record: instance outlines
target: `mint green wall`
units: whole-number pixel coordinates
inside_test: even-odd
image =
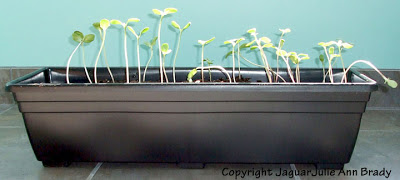
[[[291,28],[292,32],[286,36],[286,50],[306,53],[310,54],[311,59],[303,63],[302,67],[321,67],[316,63],[319,52],[316,48],[318,42],[334,40],[338,38],[355,44],[355,47],[344,54],[347,66],[352,61],[359,59],[366,59],[372,61],[378,68],[400,68],[399,60],[395,58],[398,51],[400,20],[400,1],[396,0],[302,0],[254,0],[250,1],[240,0],[203,0],[199,1],[181,0],[158,0],[140,1],[130,0],[110,1],[102,0],[66,1],[44,0],[11,0],[1,2],[0,9],[0,16],[2,20],[0,24],[0,67],[9,66],[65,66],[68,57],[76,45],[71,39],[72,31],[79,30],[86,34],[97,32],[91,27],[92,23],[103,18],[125,20],[132,17],[139,17],[142,21],[134,26],[137,30],[147,26],[151,28],[150,32],[144,35],[142,42],[146,41],[156,35],[157,18],[153,18],[151,9],[156,8],[163,9],[167,7],[174,7],[178,9],[178,13],[164,19],[162,31],[162,42],[168,42],[173,48],[176,44],[177,33],[169,27],[171,21],[175,20],[182,25],[190,21],[194,24],[184,33],[181,50],[177,62],[178,66],[199,66],[200,50],[197,45],[197,39],[205,40],[214,36],[216,40],[206,48],[206,57],[215,60],[215,64],[226,66],[231,66],[231,59],[223,59],[223,55],[230,49],[225,46],[221,46],[225,40],[241,37],[250,28],[256,27],[261,36],[270,37],[275,43],[278,38],[279,28]],[[107,33],[106,47],[109,60],[112,66],[124,66],[121,28],[110,28]],[[86,55],[89,66],[93,66],[95,57],[99,47],[99,37],[94,42],[86,47]],[[130,65],[136,66],[136,57],[134,36],[129,36],[129,49]],[[77,52],[71,65],[76,66],[81,66],[81,53]],[[148,55],[147,49],[141,48],[142,65],[146,62]],[[244,55],[257,62],[254,58],[255,53],[249,52]],[[269,60],[274,67],[275,61],[271,54]],[[157,65],[157,59],[153,59],[152,66]],[[166,59],[169,66],[171,60]]]

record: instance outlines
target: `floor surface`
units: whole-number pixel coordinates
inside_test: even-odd
[[[222,174],[232,173],[236,170],[250,170],[271,169],[274,175],[270,176],[267,175],[257,178],[257,174],[252,175],[248,175],[243,178],[239,176],[237,179],[346,179],[387,179],[383,176],[361,176],[361,169],[366,168],[369,170],[392,170],[389,179],[400,179],[400,110],[369,110],[364,114],[359,135],[355,149],[350,163],[346,164],[344,170],[351,170],[346,172],[352,172],[357,171],[357,176],[354,174],[349,174],[345,176],[336,171],[334,176],[315,177],[311,176],[275,176],[278,172],[286,170],[289,172],[294,169],[315,172],[314,165],[300,164],[291,165],[289,164],[249,164],[245,165],[241,164],[207,164],[204,169],[183,169],[179,168],[174,164],[160,164],[108,163],[101,164],[95,163],[72,163],[70,167],[50,168],[44,168],[40,162],[36,160],[30,145],[23,122],[22,115],[20,114],[16,105],[0,105],[0,180],[17,179],[186,179],[235,179],[235,175],[231,176]],[[100,166],[96,172],[96,165]]]

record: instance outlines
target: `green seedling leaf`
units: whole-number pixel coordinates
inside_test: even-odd
[[[241,44],[239,48],[240,49],[247,48],[251,47],[246,45],[248,44]]]
[[[330,46],[334,44],[338,44],[337,42],[333,41],[329,41],[329,42],[325,44],[328,46]],[[339,46],[341,45],[337,45]]]
[[[110,21],[107,19],[102,19],[100,22],[100,27],[104,30],[106,30],[110,25]]]
[[[97,29],[98,30],[102,30],[100,26],[100,22],[95,22],[94,24],[93,22],[93,27]]]
[[[168,43],[164,43],[163,45],[162,43],[161,49],[163,53],[165,53],[169,50],[169,46]]]
[[[151,46],[154,46],[155,45],[158,38],[159,37],[154,37],[150,42]]]
[[[282,38],[279,43],[279,47],[281,47],[282,48],[285,42],[284,38],[283,40]]]
[[[208,65],[214,64],[212,63],[214,62],[208,59],[205,59],[202,61],[207,62]]]
[[[84,36],[83,33],[82,33],[79,31],[75,31],[72,35],[73,40],[79,43],[83,40]]]
[[[330,55],[334,54],[335,48],[334,47],[330,47],[329,50],[329,54],[332,54]]]
[[[173,50],[169,49],[165,52],[162,53],[165,55],[170,54],[172,51]]]
[[[149,27],[145,27],[145,28],[141,30],[140,35],[140,36],[147,32],[149,29]]]
[[[331,56],[329,57],[333,58],[337,57],[341,57],[341,55],[337,54],[331,54]]]
[[[230,40],[224,41],[224,44],[232,44],[234,47],[236,44],[237,39],[232,39]]]
[[[183,30],[184,30],[190,27],[191,26],[191,22],[190,22],[184,26]]]
[[[291,32],[291,29],[287,28],[285,29],[278,29],[284,34]]]
[[[118,25],[123,25],[123,23],[121,21],[113,19],[113,20],[110,21],[111,24]]]
[[[144,45],[148,46],[146,47],[152,48],[152,46],[150,42],[144,42]]]
[[[229,57],[231,54],[232,56],[232,52],[234,51],[229,51],[224,57],[225,59]]]
[[[321,54],[319,57],[319,60],[322,62],[324,62],[324,55]]]
[[[256,28],[251,28],[253,29],[249,29],[247,32],[247,33],[252,34],[256,33]]]
[[[176,13],[178,10],[175,8],[168,8],[164,9],[164,11],[165,15],[170,14]]]
[[[273,47],[273,44],[269,43],[267,44],[265,44],[261,47],[264,48],[269,48]]]
[[[215,40],[215,37],[214,37],[210,39],[205,42],[205,44],[208,44]]]
[[[131,22],[140,22],[140,19],[136,18],[131,18],[127,20],[127,24]]]
[[[198,43],[202,45],[205,45],[205,42],[207,41],[199,40],[198,39]]]
[[[249,48],[252,50],[254,50],[258,48],[258,46],[253,46]]]
[[[192,78],[194,77],[197,72],[197,69],[194,69],[190,71],[187,77],[187,79],[189,82],[193,82]]]
[[[177,22],[173,21],[172,21],[171,24],[172,26],[179,30],[182,28],[180,26]]]
[[[256,41],[254,40],[246,44],[247,47],[249,47]]]
[[[276,52],[277,55],[280,56],[287,56],[288,53],[286,51],[282,50],[279,50],[279,48]]]
[[[238,39],[237,39],[236,43],[240,43],[242,41],[246,39],[242,37]]]
[[[354,47],[355,46],[349,43],[343,43],[342,46],[347,49],[350,49]]]
[[[299,62],[299,58],[298,60],[297,56],[293,55],[290,55],[289,57],[294,64],[298,64]]]
[[[386,79],[385,80],[385,84],[386,84],[392,88],[397,88],[398,85],[397,82],[388,78]]]
[[[297,56],[301,59],[299,60],[305,60],[310,59],[309,55],[307,54],[302,53]]]
[[[154,14],[163,16],[164,14],[161,10],[157,9],[152,9],[152,10]]]
[[[127,26],[128,30],[130,30],[137,38],[138,36],[135,31],[131,26]]]
[[[83,42],[88,43],[92,42],[95,38],[95,35],[93,34],[89,34],[85,36],[83,40]]]
[[[270,43],[271,41],[269,38],[265,37],[261,37],[260,40],[261,41],[265,43]]]

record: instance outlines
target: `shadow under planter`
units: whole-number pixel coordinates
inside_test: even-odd
[[[341,169],[345,163],[349,162],[353,151],[359,130],[361,118],[372,91],[376,90],[376,82],[354,71],[348,73],[349,84],[322,84],[322,70],[312,69],[302,69],[301,80],[308,83],[264,83],[256,81],[266,81],[265,71],[257,69],[242,69],[241,74],[244,78],[251,78],[247,83],[224,83],[220,82],[200,83],[185,83],[186,77],[191,69],[177,69],[177,84],[169,83],[111,83],[89,84],[82,68],[71,69],[71,84],[65,84],[65,70],[60,68],[44,68],[8,83],[7,89],[12,91],[22,113],[33,150],[38,160],[47,166],[60,165],[78,161],[119,162],[152,162],[179,163],[181,167],[201,167],[204,163],[311,163],[320,168],[332,168]],[[117,81],[123,82],[125,75],[124,68],[114,68],[113,72]],[[149,80],[155,82],[159,80],[157,69],[150,69],[146,75]],[[99,79],[108,79],[107,69],[99,69]],[[211,71],[214,79],[225,78],[221,72]],[[339,82],[342,76],[341,70],[335,70],[335,81]],[[132,79],[137,79],[137,72],[133,67],[130,72]],[[287,72],[279,72],[282,77],[289,81]],[[172,79],[172,72],[168,70],[168,77]],[[199,72],[193,79],[199,79]],[[204,73],[208,79],[208,71]]]

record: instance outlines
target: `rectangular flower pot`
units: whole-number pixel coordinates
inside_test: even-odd
[[[89,84],[82,68],[73,68],[70,75],[72,84],[65,84],[65,68],[44,68],[8,83],[6,88],[13,93],[24,119],[27,132],[36,157],[46,165],[62,162],[89,161],[108,162],[150,162],[179,163],[183,165],[201,165],[207,163],[309,163],[316,164],[321,168],[342,168],[344,164],[349,162],[354,148],[359,130],[361,118],[372,91],[377,89],[376,82],[352,70],[348,75],[349,84],[322,84],[322,70],[312,69],[301,69],[301,81],[315,83],[264,83],[266,79],[265,72],[259,69],[242,69],[241,74],[244,78],[251,78],[247,83],[183,83],[190,69],[177,69],[177,83],[132,83],[128,84],[116,83]],[[124,82],[125,73],[124,68],[112,68],[116,81]],[[150,81],[159,81],[157,69],[149,69],[146,77]],[[99,79],[110,79],[106,69],[99,69]],[[334,78],[338,83],[342,76],[341,70],[334,70]],[[213,79],[225,78],[223,74],[212,70]],[[131,68],[131,79],[137,79],[137,71]],[[169,81],[172,81],[172,72],[168,70]],[[287,73],[281,72],[282,76],[288,80]],[[208,78],[208,71],[205,71],[205,78]],[[199,79],[199,72],[193,79]]]

